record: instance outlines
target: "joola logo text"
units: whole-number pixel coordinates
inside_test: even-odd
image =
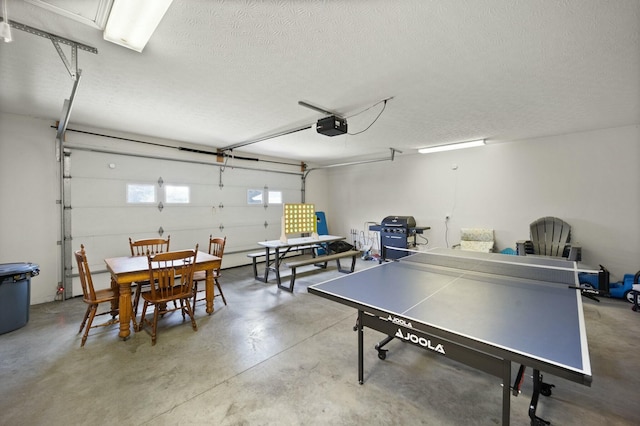
[[[393,316],[389,315],[388,320],[396,324],[401,326],[413,328],[411,322],[407,322],[402,319],[395,317],[391,317]]]
[[[446,355],[445,350],[443,344],[438,344],[434,346],[430,340],[426,338],[418,336],[409,332],[403,334],[401,329],[398,329],[397,334],[396,332],[395,337],[406,340],[419,345],[430,350],[441,353],[441,354]]]

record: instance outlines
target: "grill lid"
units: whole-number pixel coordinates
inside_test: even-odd
[[[413,216],[387,216],[381,221],[381,226],[391,226],[407,228],[411,228],[416,227],[416,222]]]

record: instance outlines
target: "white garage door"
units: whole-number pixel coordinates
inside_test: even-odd
[[[301,201],[301,173],[293,172],[254,170],[215,163],[215,156],[210,164],[180,160],[172,160],[72,149],[70,159],[70,182],[69,187],[72,246],[75,251],[84,243],[96,287],[105,289],[109,284],[109,277],[105,270],[103,258],[129,255],[128,239],[171,237],[170,249],[192,248],[198,243],[202,251],[207,251],[209,235],[227,237],[223,268],[247,263],[246,252],[258,249],[257,241],[279,238],[283,203],[297,203]],[[130,185],[150,189],[156,199],[140,203],[128,202],[127,194]],[[177,188],[188,195],[188,202],[174,202],[166,197]],[[73,281],[73,296],[82,295],[79,281],[76,277]],[[271,191],[271,200],[267,195]]]

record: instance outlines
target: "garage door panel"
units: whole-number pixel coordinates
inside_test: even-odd
[[[194,227],[211,226],[214,222],[214,216],[209,208],[181,206],[164,206],[161,212],[156,207],[156,216],[162,221],[172,226],[185,227]]]
[[[105,270],[103,258],[129,255],[128,238],[138,239],[158,237],[161,226],[164,237],[171,235],[171,249],[193,248],[197,242],[203,251],[207,251],[209,235],[228,237],[223,268],[250,263],[245,252],[259,250],[258,241],[279,239],[283,205],[248,205],[246,192],[250,189],[281,191],[285,202],[300,202],[300,174],[272,173],[260,170],[246,170],[227,166],[221,174],[218,163],[211,165],[105,153],[72,149],[70,194],[71,206],[71,230],[74,250],[82,243],[87,247],[91,269],[104,277],[97,279],[100,285],[109,286],[108,274],[100,273]],[[156,202],[149,204],[127,204],[127,185],[131,183],[152,185],[156,193]],[[190,204],[172,204],[164,201],[164,189],[168,185],[189,185]],[[74,279],[73,295],[81,294],[81,290]],[[163,201],[163,210],[158,209],[159,201]]]
[[[160,177],[166,183],[182,183],[186,182],[207,183],[213,180],[217,183],[217,176],[218,166],[162,159],[146,158],[135,155],[108,153],[94,151],[72,150],[71,160],[73,172],[73,176],[112,179],[118,179],[126,181],[136,181],[142,179],[156,183]],[[151,147],[149,152],[154,153]]]
[[[226,207],[236,206],[247,207],[247,191],[250,189],[255,189],[264,190],[260,185],[260,187],[240,186],[229,186],[215,194],[214,201],[215,205],[221,203]],[[248,206],[251,207],[257,207],[255,206]]]
[[[90,206],[115,206],[124,206],[126,203],[126,183],[119,181],[113,181],[102,179],[80,178],[72,178],[72,184],[74,189],[72,201],[75,207]]]
[[[163,222],[162,218],[158,213],[157,209],[153,207],[140,208],[140,207],[132,209],[120,208],[97,207],[93,208],[87,207],[72,208],[72,231],[73,235],[102,235],[115,233],[119,234],[123,234],[156,232]]]
[[[264,241],[268,239],[272,239],[279,238],[279,226],[277,230],[270,226],[265,228],[263,224],[255,223],[250,223],[252,224],[226,226],[223,231],[227,236],[227,241],[230,251],[250,251],[260,250],[259,241]]]

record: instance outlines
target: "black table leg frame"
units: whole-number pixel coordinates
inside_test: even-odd
[[[556,386],[554,385],[543,382],[543,377],[539,370],[535,369],[533,371],[533,392],[529,408],[529,416],[531,420],[531,426],[539,426],[548,425],[551,423],[539,417],[537,417],[536,412],[539,395],[541,394],[544,396],[550,396],[552,392],[551,389]]]
[[[275,272],[277,284],[279,285],[281,284],[280,271],[280,265],[282,260],[290,251],[291,247],[289,247],[281,254],[279,248],[275,248],[275,251],[273,261],[271,261],[271,256],[270,249],[266,247],[265,254],[265,265],[264,278],[256,277],[259,280],[266,283],[268,282],[269,271]]]
[[[375,315],[359,310],[357,323],[355,328],[358,334],[358,377],[360,385],[364,383],[364,327],[368,327],[383,333],[389,336],[376,346],[377,350],[395,338],[422,348],[426,350],[462,363],[502,379],[502,425],[510,425],[510,403],[511,361],[500,358],[472,348],[423,331],[401,325],[401,321],[388,318],[381,318]]]
[[[551,424],[551,423],[537,416],[536,413],[539,396],[541,394],[548,397],[552,394],[552,389],[555,385],[543,382],[543,376],[538,369],[534,369],[532,378],[533,380],[533,391],[528,413],[531,421],[531,426],[539,426]],[[520,365],[513,387],[513,395],[517,396],[520,392],[520,388],[523,381],[524,373],[526,368],[524,365]]]
[[[358,376],[359,384],[363,385],[364,381],[364,341],[363,322],[363,318],[364,312],[360,310],[358,312],[358,319],[355,327],[357,331],[358,337]]]

